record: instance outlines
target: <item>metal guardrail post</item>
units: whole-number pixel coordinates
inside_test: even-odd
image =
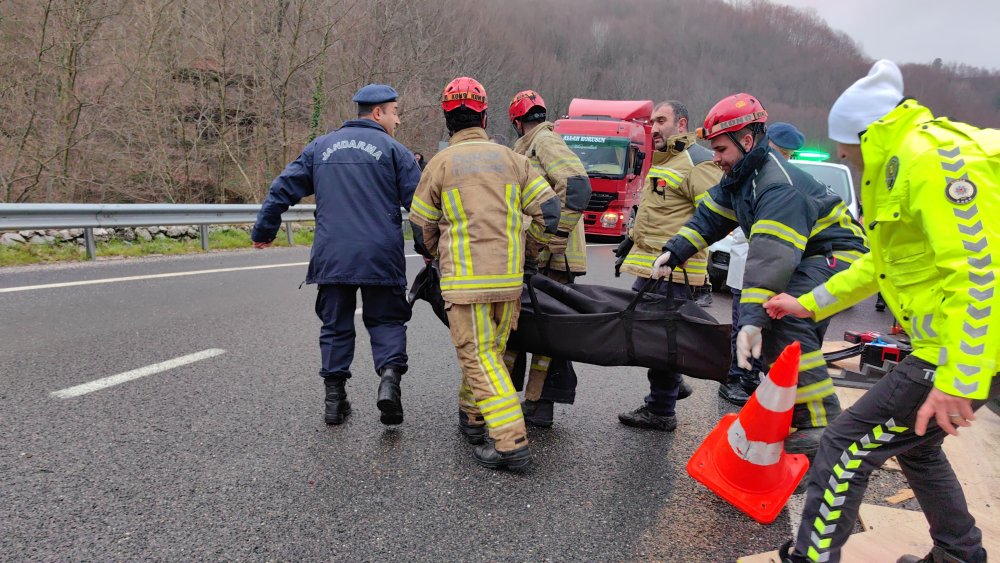
[[[292,223],[286,221],[284,224],[286,230],[287,240],[289,246],[295,246],[292,228]]]
[[[209,247],[209,224],[199,224],[201,247],[203,251],[208,251]]]
[[[96,260],[96,246],[93,229],[88,227],[84,229],[85,243],[87,255],[89,260]]]

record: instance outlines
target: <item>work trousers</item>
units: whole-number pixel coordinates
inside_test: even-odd
[[[462,371],[462,379],[459,394],[459,407],[467,416],[470,423],[474,425],[485,423],[498,451],[505,452],[517,449],[527,445],[527,437],[523,415],[517,393],[502,358],[508,337],[519,313],[519,300],[492,303],[472,304],[456,304],[450,303],[446,305],[451,335]]]
[[[661,416],[674,416],[676,404],[682,378],[682,374],[674,370],[666,370],[648,369],[647,376],[650,386],[650,392],[645,398],[646,408],[653,414]],[[677,306],[692,298],[692,288],[686,284],[667,281],[662,281],[655,292],[664,296],[672,295]],[[638,293],[649,282],[648,278],[638,277],[631,288]]]
[[[924,436],[917,436],[913,430],[918,410],[932,389],[934,365],[909,355],[874,385],[860,400],[842,414],[825,430],[810,474],[802,520],[797,535],[795,552],[815,562],[839,562],[841,549],[853,530],[871,473],[895,455],[929,523],[931,536],[935,545],[967,562],[986,562],[986,553],[982,546],[982,534],[968,510],[963,491],[940,445],[947,434],[932,420]],[[991,394],[1000,395],[1000,379],[994,376]],[[973,408],[978,409],[986,401],[973,401]]]
[[[396,286],[350,285],[330,284],[319,286],[315,308],[316,314],[322,322],[319,340],[322,364],[320,376],[324,378],[346,379],[351,377],[350,367],[353,360],[356,334],[355,325],[356,295],[360,287],[362,297],[362,320],[369,334],[376,374],[389,365],[405,373],[408,362],[406,347],[406,323],[411,317],[411,309],[406,300],[405,288]]]
[[[567,360],[555,359],[539,354],[532,354],[527,380],[524,389],[524,398],[531,401],[546,400],[559,403],[572,404],[575,400],[577,379],[571,363]],[[571,284],[575,275],[570,272],[548,269],[544,275],[562,284]],[[503,357],[508,371],[512,371],[518,362],[520,356],[525,356],[526,352],[507,350]]]
[[[798,340],[801,345],[801,356],[799,366],[798,385],[791,426],[798,429],[825,427],[842,411],[822,353],[822,344],[830,319],[817,322],[811,319],[801,319],[788,315],[779,320],[772,320],[769,328],[764,328],[762,336],[762,357],[764,365],[771,366],[786,346]],[[832,275],[849,267],[849,262],[835,261],[831,264],[822,256],[804,259],[793,273],[784,291],[796,298],[811,291],[828,280]]]

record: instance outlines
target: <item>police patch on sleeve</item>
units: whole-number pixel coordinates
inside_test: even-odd
[[[946,187],[946,195],[949,200],[956,204],[962,205],[967,204],[973,201],[977,194],[977,188],[971,180],[964,179],[959,179],[951,180]]]
[[[897,156],[893,156],[888,162],[886,166],[885,177],[887,189],[891,190],[893,187],[899,172],[899,160]]]

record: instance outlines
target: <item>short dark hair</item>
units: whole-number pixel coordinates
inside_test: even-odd
[[[460,131],[464,129],[483,126],[483,119],[485,112],[477,112],[465,107],[459,107],[451,111],[445,113],[446,126],[449,131],[453,133]]]
[[[766,133],[766,126],[762,123],[751,123],[734,133],[735,138],[738,139],[745,135],[750,135],[753,137],[755,145],[763,139]]]
[[[688,109],[686,107],[683,103],[677,100],[667,100],[659,103],[655,109],[659,109],[665,106],[671,107],[676,123],[681,117],[690,121]]]
[[[530,108],[519,120],[523,123],[538,123],[546,121],[547,116],[545,108],[541,106],[535,105]]]
[[[383,111],[386,105],[392,102],[385,102],[377,104],[358,104],[358,118],[365,117],[372,114],[375,107],[383,107]]]

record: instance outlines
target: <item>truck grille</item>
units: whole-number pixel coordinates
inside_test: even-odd
[[[602,212],[608,209],[610,203],[616,199],[617,199],[617,193],[597,192],[593,192],[587,206],[587,211]]]

